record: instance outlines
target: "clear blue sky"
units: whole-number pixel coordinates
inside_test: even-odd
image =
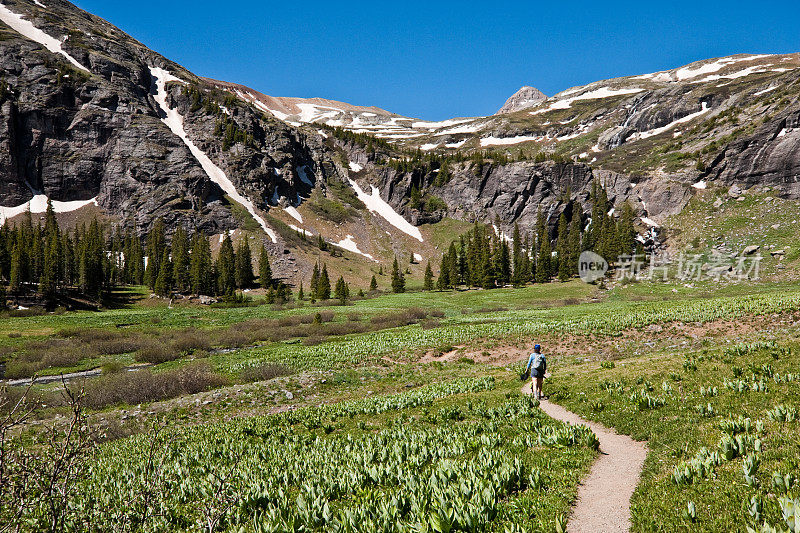
[[[672,68],[697,60],[737,53],[787,53],[800,51],[800,2],[629,2],[434,2],[372,2],[261,1],[142,0],[123,2],[104,0],[74,0],[80,7],[105,18],[156,51],[203,76],[241,83],[273,96],[325,97],[360,105],[374,105],[404,115],[432,120],[491,114],[522,85],[534,85],[549,95],[570,87],[612,77],[645,73]]]

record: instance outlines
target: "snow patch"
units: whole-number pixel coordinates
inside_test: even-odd
[[[659,225],[654,221],[648,217],[641,217],[641,221],[648,225],[652,227],[659,227]]]
[[[420,146],[420,149],[424,151],[429,151],[439,147],[441,145],[438,143],[427,143]]]
[[[471,125],[464,125],[436,132],[435,134],[436,136],[456,134],[469,133],[475,133],[480,129],[481,125],[477,124]]]
[[[84,66],[74,58],[62,49],[62,42],[34,26],[32,22],[24,19],[22,15],[12,12],[4,5],[0,3],[0,20],[25,37],[40,44],[52,53],[59,54],[66,58],[71,64],[80,69],[90,73],[89,69]],[[41,7],[46,7],[40,4]]]
[[[39,1],[38,0],[34,0],[34,4],[38,6],[43,8],[47,8],[48,7]]]
[[[296,208],[292,206],[287,206],[289,207],[284,208],[284,211],[297,221],[302,224],[303,220],[302,215],[298,212]]]
[[[386,220],[390,224],[399,230],[422,242],[423,238],[419,229],[408,222],[380,197],[380,192],[376,187],[372,186],[372,195],[366,194],[354,180],[348,180],[356,193],[358,199],[362,201],[370,212],[376,213]]]
[[[480,144],[482,147],[496,145],[511,145],[525,142],[542,140],[542,137],[532,136],[522,136],[502,138],[491,136],[480,139]]]
[[[287,224],[291,229],[299,233],[301,233],[309,237],[313,236],[314,235],[310,232],[302,228],[296,226],[292,224]]]
[[[349,167],[351,171],[356,172],[360,172],[363,168],[363,166],[357,163],[350,161],[349,163]]]
[[[707,183],[704,179],[693,184],[692,187],[693,187],[699,190],[705,190],[707,187]]]
[[[222,170],[212,162],[208,156],[202,151],[188,138],[183,125],[183,118],[177,109],[171,109],[166,102],[167,95],[166,88],[167,82],[172,81],[184,82],[163,69],[156,67],[150,67],[151,74],[155,80],[156,92],[154,99],[166,116],[161,119],[163,123],[169,127],[171,131],[183,141],[211,180],[218,185],[235,201],[245,207],[248,211],[259,223],[273,243],[277,243],[277,235],[266,223],[262,217],[258,215],[252,202],[238,193],[235,187]]]
[[[706,113],[712,109],[708,107],[707,102],[702,102],[701,110],[697,112],[689,114],[666,125],[652,130],[637,133],[632,136],[635,139],[645,139],[665,132],[680,124],[690,121]]]
[[[340,247],[344,249],[363,256],[373,261],[378,262],[374,257],[361,251],[354,240],[352,235],[347,235],[345,239],[342,240],[335,244]]]
[[[48,197],[43,194],[35,194],[31,200],[20,205],[11,207],[6,207],[0,206],[0,226],[4,225],[6,220],[29,211],[33,214],[46,213]],[[91,204],[96,206],[98,205],[96,197],[87,200],[67,201],[52,201],[53,210],[57,213],[64,213],[71,212]]]
[[[580,94],[580,95],[564,99],[559,99],[551,103],[548,107],[530,112],[531,115],[536,115],[559,109],[566,109],[570,108],[573,102],[582,100],[599,99],[622,95],[633,94],[644,91],[644,89],[636,87],[617,89],[606,87],[602,87]],[[574,93],[575,91],[570,92],[566,91],[559,96],[562,96]],[[557,94],[556,98],[560,98]]]
[[[413,253],[414,260],[417,262],[421,262],[423,259],[422,255],[421,255],[417,253]]]
[[[450,148],[459,148],[464,145],[467,141],[467,139],[464,139],[464,140],[452,143],[449,143],[445,144],[445,147]]]
[[[757,96],[758,96],[772,91],[778,88],[777,84],[776,86],[772,86],[765,89],[757,92],[752,95]]]

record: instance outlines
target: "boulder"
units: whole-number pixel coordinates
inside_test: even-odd
[[[746,256],[751,255],[755,253],[760,249],[760,245],[750,245],[746,247],[745,247],[743,251],[742,250],[742,255]]]

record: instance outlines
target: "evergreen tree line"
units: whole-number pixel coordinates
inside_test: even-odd
[[[431,265],[427,265],[423,282],[425,290],[442,290],[459,286],[480,287],[488,289],[509,284],[520,286],[530,283],[546,283],[556,277],[563,282],[578,274],[578,263],[581,252],[585,250],[595,251],[613,265],[618,257],[626,254],[641,253],[640,244],[635,240],[634,211],[627,202],[623,203],[618,218],[609,201],[606,189],[595,181],[591,190],[592,215],[588,225],[584,226],[582,206],[578,203],[573,203],[570,218],[562,211],[555,228],[555,237],[553,241],[545,215],[539,210],[535,227],[531,232],[524,232],[515,224],[512,237],[508,239],[493,228],[499,226],[498,220],[494,227],[476,223],[472,230],[451,243],[447,251],[442,254],[438,277],[435,282]]]
[[[247,238],[241,239],[235,251],[229,235],[224,238],[216,261],[212,257],[209,239],[200,232],[190,235],[179,226],[168,244],[163,220],[158,219],[144,241],[129,230],[123,233],[112,229],[108,235],[95,218],[88,226],[81,224],[72,232],[61,231],[51,205],[47,206],[44,224],[34,224],[29,212],[20,224],[0,226],[0,288],[15,296],[37,293],[50,302],[68,289],[74,289],[89,298],[100,300],[113,286],[145,284],[158,295],[167,296],[174,292],[228,296],[240,289],[255,287],[256,281],[250,245]],[[274,300],[285,300],[292,296],[287,286],[274,281],[266,248],[262,244],[258,260],[258,282]]]
[[[309,288],[310,290],[309,295],[311,302],[330,300],[332,287],[326,264],[323,263],[321,269],[319,263],[315,263],[313,270]],[[341,275],[337,280],[334,286],[333,298],[339,300],[342,305],[347,303],[351,297],[349,285]],[[305,299],[302,283],[297,297],[301,300]]]
[[[58,294],[70,288],[76,288],[90,298],[99,299],[104,291],[117,282],[118,275],[111,257],[105,253],[106,242],[103,230],[95,218],[88,226],[81,224],[72,234],[62,231],[56,219],[52,204],[48,202],[44,223],[33,224],[30,212],[26,214],[22,222],[11,226],[4,224],[0,230],[0,291],[5,292],[5,284],[8,284],[8,292],[15,296],[37,293],[48,301],[54,300]]]
[[[182,227],[177,228],[169,244],[166,239],[163,220],[158,219],[148,235],[144,255],[140,253],[140,245],[135,237],[126,236],[124,241],[126,248],[123,256],[131,259],[123,262],[123,279],[129,283],[145,283],[159,296],[167,296],[174,291],[178,292],[229,297],[238,290],[256,287],[256,280],[250,243],[247,236],[240,239],[236,248],[228,234],[223,239],[216,259],[212,258],[211,250],[208,237],[198,231],[190,237]],[[262,243],[258,256],[258,284],[267,290],[267,300],[288,300],[287,287],[274,281],[266,247]],[[145,267],[142,255],[148,258]],[[138,272],[144,272],[139,278]]]

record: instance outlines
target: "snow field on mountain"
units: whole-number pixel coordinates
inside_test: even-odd
[[[0,3],[0,20],[25,37],[40,44],[52,53],[59,54],[66,58],[71,64],[80,69],[90,73],[89,69],[84,66],[74,58],[62,49],[62,42],[34,26],[32,22],[24,19],[22,15],[13,12],[4,5]],[[36,3],[42,7],[46,7],[41,4]]]
[[[17,206],[9,207],[0,206],[0,227],[4,224],[6,220],[29,211],[33,214],[40,214],[46,212],[48,196],[41,194],[36,194],[31,200]],[[71,212],[91,204],[98,206],[96,197],[88,200],[66,201],[52,201],[53,210],[57,213],[62,213]]]
[[[362,252],[359,248],[356,242],[353,240],[353,236],[348,234],[345,239],[344,239],[334,244],[339,247],[357,254],[367,258],[373,261],[378,262],[372,255]]]
[[[399,230],[422,242],[423,238],[419,229],[408,222],[380,197],[380,192],[376,187],[372,186],[372,195],[365,193],[357,183],[353,180],[348,180],[356,193],[358,199],[364,203],[369,211],[377,214],[383,218],[390,224]]]
[[[703,102],[700,111],[687,115],[664,126],[643,132],[636,133],[631,137],[638,139],[645,139],[665,132],[678,125],[692,120],[710,111],[711,111],[706,102]]]
[[[224,172],[210,160],[211,159],[189,139],[185,131],[183,118],[177,110],[169,107],[166,101],[167,96],[166,83],[173,81],[185,83],[162,68],[156,67],[150,67],[150,71],[155,80],[156,86],[156,92],[154,98],[166,116],[161,119],[163,123],[169,127],[172,132],[182,140],[199,163],[210,179],[235,201],[245,207],[250,214],[261,226],[273,243],[277,243],[277,236],[262,217],[258,215],[252,202],[240,194]]]

